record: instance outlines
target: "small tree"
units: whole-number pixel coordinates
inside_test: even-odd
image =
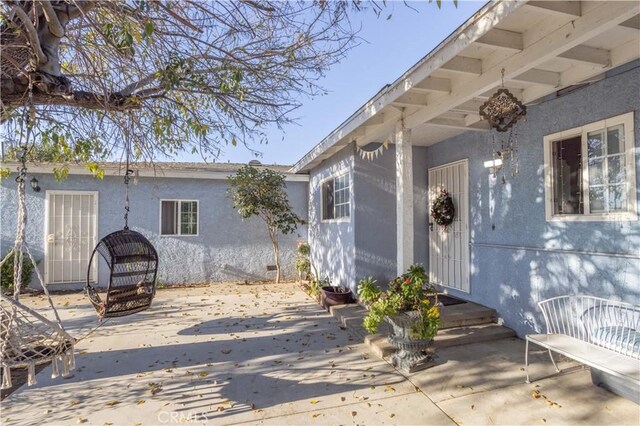
[[[288,200],[284,175],[269,169],[260,169],[250,166],[242,166],[235,176],[228,177],[228,192],[233,201],[234,207],[243,219],[248,219],[253,216],[259,216],[266,224],[273,247],[276,265],[276,283],[279,283],[282,276],[279,255],[278,235],[281,233],[286,235],[294,232],[298,226],[306,223],[293,212]]]

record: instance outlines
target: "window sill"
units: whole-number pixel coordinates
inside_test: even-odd
[[[199,234],[159,234],[159,237],[195,237],[199,236]]]
[[[351,221],[350,218],[351,217],[343,217],[345,218],[333,219],[323,219],[322,218],[321,223],[325,224],[342,223],[347,223]]]
[[[637,221],[639,216],[634,212],[627,212],[625,213],[602,214],[580,215],[556,215],[545,218],[547,222],[608,222],[631,221]]]

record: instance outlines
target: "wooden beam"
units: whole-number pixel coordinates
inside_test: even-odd
[[[405,122],[407,127],[412,128],[435,118],[447,111],[494,88],[500,83],[502,70],[508,80],[548,61],[567,51],[592,39],[634,16],[638,13],[638,5],[634,2],[607,2],[598,4],[581,16],[545,35],[531,44],[524,50],[511,56],[485,72],[476,78],[466,80],[453,88],[451,94],[434,98],[430,104],[406,117]]]
[[[485,101],[491,97],[496,91],[500,84],[499,82],[496,82],[496,84],[492,86],[489,90],[476,96],[479,100]],[[518,89],[507,86],[505,86],[516,98],[521,99],[523,93],[523,89]]]
[[[485,131],[489,130],[488,123],[485,125],[480,124],[480,122],[472,126],[468,126],[465,124],[465,120],[461,120],[449,118],[435,118],[425,123],[425,124],[439,127],[443,127],[459,129],[467,131]]]
[[[413,86],[409,89],[416,92],[435,93],[449,93],[451,90],[451,80],[446,78],[428,77],[417,84]]]
[[[471,58],[462,56],[456,56],[446,63],[442,65],[441,69],[458,73],[477,75],[482,75],[482,61],[478,59]]]
[[[521,51],[523,48],[523,37],[521,33],[494,28],[489,32],[480,38],[474,43],[484,46],[512,51]]]
[[[427,105],[427,97],[425,94],[407,92],[391,103],[394,105],[400,106],[421,107]]]
[[[579,45],[560,54],[559,57],[579,62],[604,66],[608,66],[611,62],[610,51],[606,50],[582,45]]]
[[[485,101],[483,100],[470,100],[452,109],[452,111],[459,112],[467,113],[478,114],[480,108]]]
[[[529,83],[540,84],[549,86],[556,87],[560,84],[560,73],[538,69],[532,69],[510,79],[512,80]]]
[[[372,126],[376,125],[383,124],[385,119],[385,114],[383,113],[378,113],[367,120],[364,124],[366,126]]]
[[[530,1],[526,3],[526,6],[541,9],[547,12],[550,12],[554,14],[559,15],[571,17],[577,17],[581,16],[581,1],[547,1],[543,0],[541,1]]]

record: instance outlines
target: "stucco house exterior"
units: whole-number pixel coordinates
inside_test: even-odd
[[[543,326],[537,301],[564,294],[587,294],[640,304],[640,223],[638,219],[638,166],[640,87],[640,5],[636,2],[579,2],[495,1],[488,4],[392,84],[386,86],[301,159],[292,169],[295,173],[309,173],[309,234],[313,260],[334,283],[349,285],[355,292],[358,280],[370,274],[382,283],[406,270],[411,263],[420,262],[429,270],[430,280],[451,295],[496,309],[505,324],[521,335]],[[497,133],[479,115],[479,109],[488,98],[503,86],[527,106],[526,120],[519,121],[513,132]],[[452,195],[457,215],[446,231],[430,218],[430,205],[442,188]],[[500,158],[503,143],[512,149]],[[493,167],[502,159],[502,167]]]
[[[236,172],[240,164],[161,163],[150,166],[135,165],[129,189],[130,199],[129,228],[144,234],[155,247],[160,258],[158,276],[159,284],[188,284],[218,281],[248,281],[275,279],[275,272],[266,269],[275,264],[272,246],[264,223],[258,217],[243,221],[227,195],[227,177]],[[123,181],[124,167],[117,164],[103,164],[105,176],[102,180],[95,178],[82,166],[70,166],[68,177],[58,183],[51,172],[55,165],[29,164],[29,174],[37,178],[41,189],[38,193],[27,187],[28,228],[27,238],[46,282],[52,290],[80,288],[86,280],[88,260],[94,247],[102,237],[123,228],[125,191]],[[17,209],[14,177],[3,180],[0,196],[1,253],[5,254],[13,246]],[[302,218],[307,218],[307,176],[289,174],[287,166],[267,166],[286,175],[287,194],[294,211]],[[296,242],[306,240],[307,228],[301,225],[296,233],[280,236],[281,262],[285,278],[293,279],[298,276],[294,266]],[[108,283],[108,267],[100,262],[93,276],[99,286]],[[9,165],[13,171],[16,165]]]
[[[449,294],[496,309],[505,324],[521,335],[543,327],[537,301],[562,294],[588,294],[640,304],[640,223],[638,219],[640,96],[640,4],[636,1],[491,1],[392,84],[388,84],[286,172],[289,197],[297,213],[308,220],[308,226],[299,229],[300,238],[308,238],[320,276],[356,291],[358,280],[370,275],[382,283],[405,271],[411,263],[424,263],[432,282]],[[130,223],[158,246],[162,260],[160,281],[191,282],[266,278],[266,265],[272,264],[270,244],[261,223],[242,224],[225,195],[227,170],[174,165],[159,173],[143,169],[133,190]],[[44,191],[29,194],[31,221],[28,234],[39,255],[45,259],[47,216],[58,199],[57,189],[99,192],[98,236],[122,228],[122,178],[115,168],[98,182],[79,168],[61,185],[43,168],[34,170]],[[480,115],[478,110],[502,86],[527,106],[526,119],[518,121],[512,132],[496,133]],[[198,212],[197,235],[163,235],[162,209],[190,212],[194,205]],[[432,223],[429,207],[441,189],[449,190],[456,208],[455,221],[446,229]],[[13,240],[15,203],[12,179],[2,183],[2,250]],[[293,249],[298,236],[284,237],[283,265],[293,265]]]

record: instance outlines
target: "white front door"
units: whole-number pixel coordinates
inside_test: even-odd
[[[45,256],[45,282],[49,284],[82,282],[86,280],[88,261],[96,243],[97,230],[98,192],[64,191],[47,191],[46,196],[47,209],[46,213]],[[96,280],[96,270],[94,266],[91,277]]]
[[[429,276],[432,283],[466,292],[470,292],[469,273],[468,185],[468,161],[465,159],[460,161],[429,169],[429,214],[434,200],[440,193],[441,189],[446,189],[452,198],[455,209],[455,215],[454,222],[445,229],[431,221],[434,219],[430,216],[429,249]]]

